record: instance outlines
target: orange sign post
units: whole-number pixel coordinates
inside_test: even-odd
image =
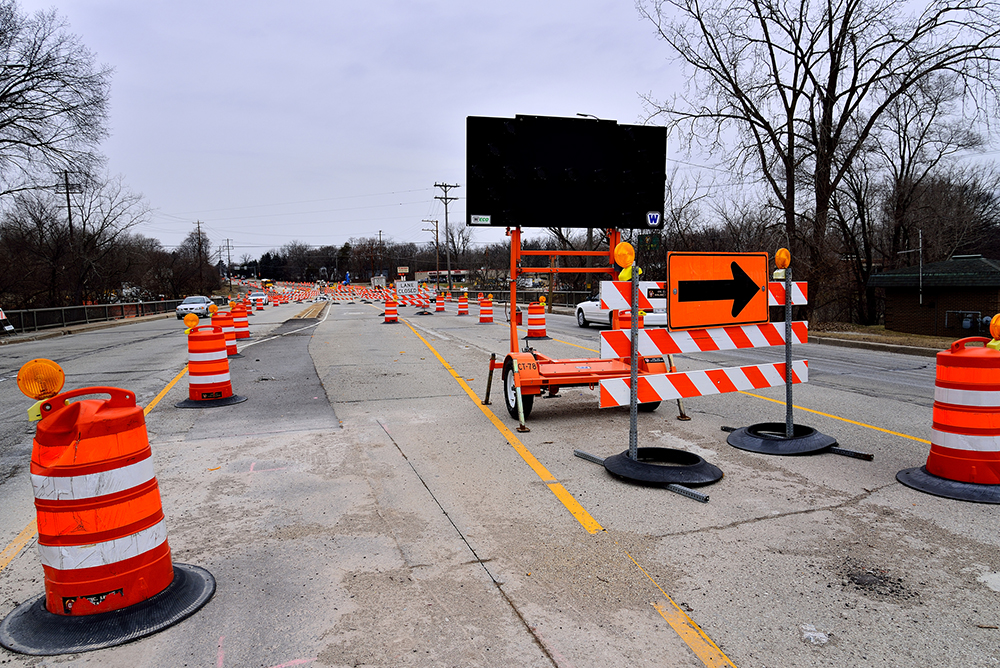
[[[670,252],[667,256],[667,301],[668,329],[680,330],[722,326],[766,323],[769,319],[767,287],[768,281],[768,253],[720,253]]]

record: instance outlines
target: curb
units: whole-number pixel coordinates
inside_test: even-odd
[[[854,348],[924,357],[935,357],[941,350],[930,348],[863,341],[824,336],[817,336],[809,333],[808,343]]]
[[[131,324],[175,317],[175,313],[164,313],[145,316],[107,321],[39,331],[26,334],[19,334],[6,338],[0,338],[0,346],[42,340],[91,331],[104,329]]]

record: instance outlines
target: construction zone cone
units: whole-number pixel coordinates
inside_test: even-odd
[[[466,293],[462,293],[459,297],[458,304],[458,311],[457,315],[460,316],[469,315],[468,304],[468,298]]]
[[[493,324],[493,304],[492,299],[481,299],[479,303],[479,324]]]
[[[392,324],[398,322],[398,317],[397,302],[391,299],[385,301],[384,324]]]
[[[436,303],[435,312],[445,312],[445,307],[444,294],[439,292],[436,296]]]
[[[965,338],[954,342],[949,350],[938,352],[930,454],[924,466],[900,471],[896,477],[900,483],[923,492],[951,499],[994,504],[1000,503],[1000,391],[1000,351],[991,346],[1000,346],[991,323],[994,340],[978,337]],[[967,348],[966,344],[975,342],[988,343],[988,347]]]
[[[221,327],[211,325],[195,326],[189,330],[188,340],[189,362],[188,368],[189,384],[189,398],[175,405],[179,408],[205,408],[232,405],[246,401],[247,397],[233,394],[224,332]]]
[[[546,328],[544,304],[539,302],[531,302],[528,309],[527,326],[527,332],[526,339],[546,339],[551,338],[546,335]]]
[[[45,593],[20,605],[0,623],[0,645],[16,652],[33,655],[69,654],[116,646],[164,629],[195,613],[214,595],[216,585],[213,576],[201,567],[172,563],[165,523],[142,407],[137,406],[134,392],[114,387],[89,387],[51,396],[35,405],[40,417],[34,440],[30,466],[37,515],[38,549],[43,568]],[[21,375],[31,384],[29,365],[55,364],[48,360],[34,360],[23,367],[17,379],[27,395]],[[94,394],[111,396],[108,400],[85,399],[69,403],[69,399]]]
[[[247,308],[241,303],[237,302],[231,308],[232,315],[234,323],[235,334],[236,340],[247,339],[251,337],[249,329]]]
[[[237,348],[235,324],[233,314],[229,311],[218,310],[212,315],[211,324],[222,328],[225,339],[228,357],[238,357],[239,355]]]

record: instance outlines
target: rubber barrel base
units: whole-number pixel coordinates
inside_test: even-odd
[[[701,457],[689,452],[673,449],[654,447],[639,447],[637,451],[637,461],[629,458],[628,451],[605,458],[603,463],[608,472],[623,479],[650,485],[675,484],[690,486],[704,485],[716,482],[724,476],[722,470],[707,462]]]
[[[949,499],[979,503],[1000,504],[1000,485],[979,484],[948,480],[927,472],[925,466],[905,469],[897,473],[896,478],[902,484],[922,492]]]
[[[732,431],[727,439],[727,443],[736,448],[757,453],[773,455],[804,455],[817,454],[838,444],[836,439],[821,433],[810,427],[797,424],[793,424],[793,434],[791,438],[785,437],[786,427],[785,423],[760,423]]]
[[[51,614],[45,607],[45,594],[41,595],[20,605],[0,623],[0,645],[14,652],[30,655],[47,656],[85,652],[121,645],[159,632],[189,617],[206,604],[215,593],[216,585],[214,577],[202,567],[174,563],[174,579],[164,590],[146,600],[123,609],[86,616],[67,616]]]
[[[233,394],[232,396],[218,399],[204,400],[195,401],[190,399],[186,399],[176,404],[175,407],[180,408],[207,408],[229,406],[247,401],[247,397]]]

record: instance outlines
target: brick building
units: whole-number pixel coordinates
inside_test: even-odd
[[[978,255],[953,256],[947,261],[925,264],[921,270],[915,266],[888,271],[873,275],[869,280],[868,287],[884,289],[885,327],[889,330],[929,335],[961,337],[988,333],[988,320],[1000,311],[1000,261],[988,259]],[[922,282],[922,305],[921,300],[921,278]]]

